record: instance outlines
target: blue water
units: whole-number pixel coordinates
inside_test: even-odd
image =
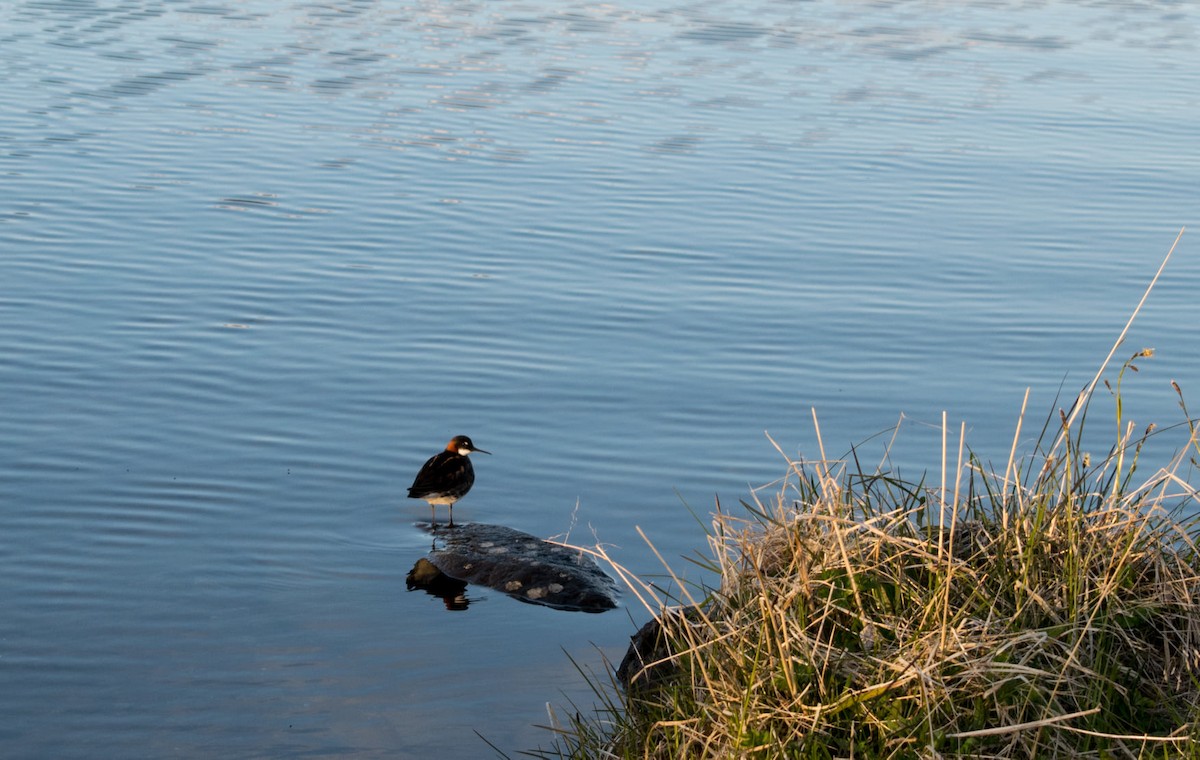
[[[0,610],[0,746],[5,757],[489,757],[480,734],[508,753],[550,743],[545,705],[592,701],[569,656],[600,673],[647,614],[634,600],[606,615],[556,613],[472,587],[468,611],[448,613],[438,599],[405,590],[404,574],[428,548],[425,505],[403,497],[419,464],[461,432],[495,455],[476,458],[477,483],[454,516],[607,547],[614,558],[644,576],[663,572],[637,526],[681,574],[704,577],[680,557],[700,550],[714,497],[728,508],[787,471],[766,433],[790,456],[818,457],[813,408],[830,457],[904,419],[893,462],[913,474],[939,467],[941,414],[986,459],[1005,460],[1025,389],[1031,394],[1026,446],[1056,402],[1090,381],[1180,228],[1196,222],[1200,166],[1199,10],[1177,3],[697,2],[660,7],[649,3],[38,0],[0,4]],[[1200,394],[1198,232],[1188,232],[1116,360],[1151,345],[1159,352],[1126,381],[1126,416],[1167,427],[1183,419],[1169,381]]]

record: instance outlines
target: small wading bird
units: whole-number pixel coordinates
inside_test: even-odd
[[[431,507],[431,522],[436,524],[436,505],[444,504],[449,506],[450,526],[453,526],[452,505],[462,498],[472,487],[474,480],[474,470],[467,456],[472,452],[491,453],[480,449],[476,448],[469,437],[460,435],[451,439],[444,450],[433,456],[422,466],[408,492],[408,497],[427,501]]]

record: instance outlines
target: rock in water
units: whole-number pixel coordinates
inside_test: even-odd
[[[615,608],[619,602],[615,581],[603,572],[592,558],[576,550],[550,543],[534,536],[502,526],[482,524],[465,524],[450,528],[441,528],[434,531],[435,544],[427,559],[438,569],[451,578],[493,588],[521,601],[572,611],[600,612]]]

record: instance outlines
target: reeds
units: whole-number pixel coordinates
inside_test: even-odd
[[[678,609],[656,608],[664,646],[633,672],[629,689],[597,688],[606,701],[599,712],[565,727],[556,754],[573,757],[715,758],[934,757],[1166,757],[1196,755],[1200,709],[1200,527],[1184,513],[1196,509],[1197,494],[1177,472],[1186,456],[1137,485],[1126,477],[1146,439],[1125,440],[1095,464],[1067,437],[1054,456],[1010,463],[1003,474],[987,472],[971,456],[951,472],[964,478],[954,489],[902,482],[877,469],[867,473],[848,462],[790,462],[788,479],[772,502],[745,502],[745,517],[717,510],[710,537],[711,563],[721,582],[703,598],[675,598]],[[655,586],[625,577],[648,605],[663,603]]]
[[[719,580],[715,589],[690,589],[664,564],[678,593],[669,598],[654,584],[633,577],[598,550],[658,621],[642,640],[641,660],[623,670],[627,683],[590,676],[600,705],[554,725],[555,746],[535,756],[584,758],[902,758],[919,757],[1042,758],[1200,757],[1200,495],[1189,483],[1199,445],[1196,425],[1183,405],[1182,443],[1169,461],[1146,478],[1134,478],[1150,442],[1162,440],[1152,427],[1136,435],[1121,413],[1120,382],[1149,352],[1139,351],[1119,369],[1114,386],[1118,434],[1107,452],[1094,456],[1084,449],[1083,429],[1104,367],[1067,410],[1049,417],[1030,456],[1017,456],[1021,421],[1003,471],[986,468],[944,422],[938,482],[908,482],[890,472],[886,452],[879,466],[863,467],[854,451],[841,460],[787,461],[787,474],[770,499],[752,497],[733,515],[718,504],[709,537],[709,566]]]

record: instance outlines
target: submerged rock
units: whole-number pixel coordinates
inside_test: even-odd
[[[578,551],[548,542],[534,536],[502,526],[482,524],[461,524],[453,527],[439,527],[434,530],[434,546],[427,559],[438,571],[451,578],[496,589],[520,601],[573,611],[600,612],[615,608],[619,602],[615,581],[603,572],[592,558]],[[415,584],[410,573],[410,589]]]

